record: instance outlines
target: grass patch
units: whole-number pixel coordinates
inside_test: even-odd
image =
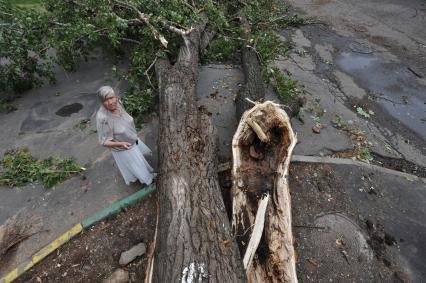
[[[30,183],[41,182],[45,187],[50,188],[63,181],[73,175],[80,173],[82,169],[79,164],[77,164],[73,158],[64,158],[52,157],[42,160],[38,160],[31,155],[28,149],[22,148],[7,151],[0,163],[2,167],[0,174],[0,185],[5,186],[14,187],[23,186]]]

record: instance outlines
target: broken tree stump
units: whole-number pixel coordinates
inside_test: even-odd
[[[244,257],[244,264],[249,282],[297,282],[291,220],[291,208],[288,181],[288,169],[292,152],[296,142],[296,137],[291,127],[289,118],[284,110],[280,109],[278,105],[269,101],[257,105],[244,113],[232,142],[233,158],[233,212],[232,227],[241,253]],[[255,158],[249,150],[255,146],[257,153],[263,155],[263,159]],[[252,127],[253,121],[260,127],[261,131],[268,138],[262,137],[259,130]],[[258,227],[264,223],[264,227]]]

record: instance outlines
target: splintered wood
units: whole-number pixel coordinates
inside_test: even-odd
[[[296,137],[292,129],[287,114],[274,103],[268,101],[257,105],[244,113],[232,142],[233,148],[233,214],[232,227],[240,249],[249,282],[297,282],[291,220],[291,208],[288,181],[288,169],[293,149],[296,143]]]
[[[253,130],[257,135],[260,140],[264,143],[268,143],[269,141],[268,137],[267,136],[263,131],[261,127],[251,118],[247,118],[247,123]]]

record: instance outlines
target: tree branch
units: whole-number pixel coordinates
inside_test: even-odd
[[[150,83],[151,86],[153,86],[152,84],[148,73],[150,69],[154,66],[157,60],[157,56],[152,63],[150,65],[145,71],[144,73],[147,78],[149,83]]]
[[[121,37],[119,37],[119,39],[125,42],[127,42],[134,43],[139,45],[143,45],[143,43],[139,41],[133,39]]]
[[[8,16],[13,16],[13,14],[2,11],[0,11],[0,13]]]
[[[62,23],[55,21],[50,21],[51,24],[57,25],[62,27],[66,27],[70,25]]]
[[[163,35],[161,35],[159,31],[151,24],[149,16],[142,12],[135,6],[129,3],[118,0],[113,0],[116,5],[133,11],[138,15],[138,19],[131,20],[132,25],[138,21],[145,23],[151,30],[155,38],[161,42],[164,47],[167,47],[168,42]],[[181,29],[169,23],[166,20],[160,19],[161,24],[167,29],[175,33],[184,37],[190,33],[195,29],[192,27],[188,29]]]
[[[167,47],[168,43],[168,42],[158,31],[150,22],[149,17],[142,12],[135,6],[129,3],[117,0],[112,1],[118,6],[128,9],[135,12],[138,16],[138,20],[140,20],[148,26],[156,39],[158,39],[164,47]]]
[[[100,32],[107,30],[107,28],[100,28],[102,29],[98,29],[93,32],[98,33],[102,35],[102,33]],[[81,36],[74,41],[77,42],[81,40],[88,35],[86,34],[85,34]]]

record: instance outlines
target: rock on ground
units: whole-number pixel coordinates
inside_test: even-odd
[[[104,279],[104,283],[127,283],[129,280],[129,273],[126,271],[122,269],[118,269],[111,274],[112,275],[105,280]]]
[[[127,251],[122,253],[120,257],[119,264],[122,266],[124,266],[128,264],[134,260],[135,258],[144,254],[145,254],[146,250],[146,246],[144,243],[140,243],[138,244]]]

